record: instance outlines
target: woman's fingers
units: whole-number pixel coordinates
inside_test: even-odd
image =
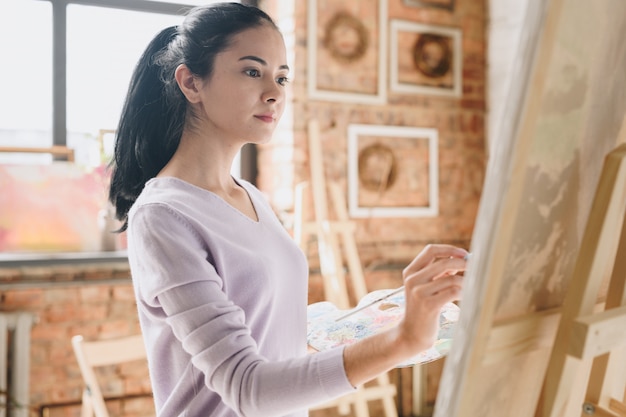
[[[413,273],[421,270],[428,265],[441,259],[452,258],[458,258],[462,259],[468,256],[469,253],[465,250],[451,245],[439,244],[430,244],[425,247],[412,261],[403,271],[405,278]]]
[[[466,269],[468,252],[462,249],[449,245],[428,245],[403,271],[406,300],[406,307],[405,316],[400,327],[404,340],[417,351],[429,348],[436,338],[439,327],[439,317],[441,309],[446,303],[460,299],[464,277],[456,274]]]
[[[411,286],[405,286],[406,297],[407,299],[406,312],[409,320],[416,320],[418,322],[427,316],[434,315],[438,316],[440,308],[448,302],[456,301],[460,299],[463,285],[463,277],[458,275],[451,275],[442,277],[424,284]]]
[[[405,286],[407,301],[405,315],[401,328],[405,339],[410,345],[415,347],[416,352],[429,348],[436,339],[439,328],[439,320],[441,309],[445,304],[460,299],[463,281],[463,277],[458,275],[444,275],[419,285]]]
[[[462,258],[454,258],[448,257],[446,258],[440,258],[435,262],[428,264],[419,270],[412,271],[405,276],[405,286],[411,286],[420,285],[440,279],[442,277],[454,275],[461,271],[465,270],[468,262]]]
[[[415,288],[411,290],[419,292],[421,297],[428,297],[435,296],[442,292],[452,289],[458,289],[462,288],[463,281],[463,277],[458,275],[453,275],[449,276],[446,276]]]

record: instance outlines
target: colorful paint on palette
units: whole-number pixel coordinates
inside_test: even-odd
[[[309,346],[319,351],[330,349],[342,345],[348,345],[397,325],[404,315],[405,298],[403,291],[379,303],[341,320],[336,319],[348,314],[351,310],[341,310],[329,302],[320,302],[309,305],[307,311],[308,318],[307,329],[307,338]],[[454,331],[455,324],[458,320],[460,311],[459,307],[452,303],[445,305],[440,314],[440,328],[438,339],[432,347],[406,362],[399,365],[399,367],[408,366],[432,361],[441,358],[449,351]],[[390,289],[374,291],[363,297],[355,308],[355,310],[394,291]]]

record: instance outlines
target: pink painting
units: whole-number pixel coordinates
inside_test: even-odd
[[[106,206],[106,192],[108,178],[105,167],[87,168],[65,162],[56,162],[46,165],[0,165],[0,252],[67,252],[100,250],[101,241],[98,220],[100,210]]]

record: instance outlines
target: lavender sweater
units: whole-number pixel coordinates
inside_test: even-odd
[[[306,354],[306,315],[308,270],[305,257],[279,222],[260,192],[246,181],[238,181],[247,190],[260,221],[255,222],[212,193],[175,178],[150,179],[129,214],[128,253],[142,331],[147,348],[151,382],[158,416],[212,417],[241,416],[307,416],[307,407],[353,391],[344,371],[342,348],[313,354]]]

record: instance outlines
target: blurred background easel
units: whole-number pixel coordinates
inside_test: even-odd
[[[318,121],[313,120],[309,122],[308,133],[311,173],[311,184],[301,183],[296,186],[294,237],[298,245],[306,252],[310,236],[315,236],[317,241],[325,299],[331,302],[340,309],[351,309],[367,292],[363,271],[354,236],[355,223],[349,219],[345,200],[339,186],[331,181],[327,186],[325,178]],[[353,404],[356,417],[370,417],[368,401],[381,400],[385,417],[398,417],[398,412],[395,404],[396,386],[390,382],[388,373],[377,377],[375,386],[361,386],[353,393],[328,403],[323,404],[313,409],[337,407],[341,415],[348,415]],[[344,267],[344,254],[353,295],[355,302],[351,304]],[[311,205],[304,204],[312,197],[314,210],[313,216],[305,209]],[[332,218],[327,201],[327,193],[332,201]]]

